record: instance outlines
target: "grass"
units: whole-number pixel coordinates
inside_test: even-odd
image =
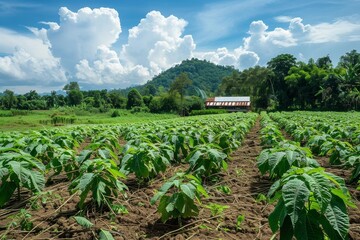
[[[93,112],[71,108],[61,108],[63,109],[41,110],[28,111],[23,113],[14,112],[15,116],[10,116],[14,114],[9,110],[0,110],[0,132],[34,130],[55,127],[50,124],[41,124],[42,121],[51,120],[51,116],[56,115],[67,117],[73,117],[76,119],[74,125],[85,124],[110,124],[129,123],[142,122],[174,118],[178,117],[178,115],[172,114],[156,114],[141,112],[132,114],[129,110],[119,109],[120,117],[111,117],[113,110],[111,110],[105,113]]]

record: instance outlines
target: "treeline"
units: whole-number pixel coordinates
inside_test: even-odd
[[[257,66],[240,72],[235,71],[229,76],[224,78],[217,92],[218,95],[234,96],[243,95],[251,96],[253,109],[279,110],[332,110],[337,111],[360,110],[360,54],[356,50],[352,50],[341,57],[337,66],[333,66],[332,61],[329,56],[322,57],[316,60],[310,59],[307,63],[299,61],[291,54],[281,54],[272,59],[268,62],[266,67]]]
[[[22,95],[9,90],[4,91],[0,96],[0,108],[6,110],[14,109],[21,110],[47,110],[53,108],[63,107],[67,106],[72,107],[76,107],[89,112],[106,112],[112,109],[127,109],[133,112],[148,112],[157,113],[174,112],[183,115],[187,115],[193,110],[199,110],[204,109],[204,103],[203,99],[197,96],[185,96],[186,90],[192,83],[187,74],[183,73],[174,79],[170,85],[168,90],[163,90],[156,95],[155,94],[141,95],[137,89],[132,89],[126,94],[121,90],[99,90],[81,91],[78,82],[71,82],[64,87],[66,94],[58,94],[53,90],[50,95],[40,95],[34,90]]]

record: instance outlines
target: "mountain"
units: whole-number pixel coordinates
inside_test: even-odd
[[[145,84],[141,86],[133,87],[139,90],[141,94],[157,93],[162,87],[166,90],[168,90],[173,80],[183,72],[187,73],[189,78],[192,80],[192,86],[188,88],[187,94],[193,95],[197,92],[202,90],[211,95],[215,93],[219,85],[224,77],[231,75],[233,71],[237,71],[233,67],[229,66],[224,66],[216,65],[210,62],[205,60],[194,59],[186,60],[182,61],[180,64],[176,65],[156,76]],[[124,91],[127,92],[132,88],[129,88]]]

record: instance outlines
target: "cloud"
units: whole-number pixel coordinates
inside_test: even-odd
[[[236,68],[241,70],[250,67],[255,66],[259,61],[259,56],[254,52],[245,50],[241,47],[240,47],[233,50],[229,50],[226,48],[220,48],[215,51],[207,52],[201,52],[195,53],[195,56],[201,59],[205,59],[216,64],[221,65],[228,66],[232,66]]]
[[[345,42],[360,41],[360,22],[351,22],[347,20],[339,20],[332,23],[322,23],[315,25],[309,27],[308,42],[311,43],[316,43],[337,42]]]
[[[17,49],[22,48],[32,56],[40,58],[46,58],[53,57],[47,45],[40,39],[32,35],[26,34],[21,34],[8,29],[2,28],[0,26],[0,53],[7,54],[12,54]]]
[[[0,52],[7,56],[0,57],[0,84],[4,89],[4,86],[29,85],[40,86],[60,86],[66,82],[67,78],[58,58],[53,57],[48,45],[44,44],[42,40],[33,35],[21,34],[4,28],[0,28]]]
[[[341,49],[341,54],[343,54],[351,48],[354,48],[355,45],[350,46],[346,43],[349,42],[360,41],[360,23],[356,21],[352,21],[348,19],[340,19],[332,23],[325,22],[311,25],[312,24],[304,24],[303,19],[298,17],[289,19],[291,18],[283,16],[277,18],[278,21],[287,22],[289,24],[287,28],[274,28],[272,31],[262,20],[254,21],[250,24],[248,34],[251,36],[244,38],[241,48],[248,51],[256,52],[260,58],[259,63],[264,64],[269,60],[279,54],[284,53],[289,53],[293,54],[301,59],[313,57],[316,58],[329,54],[329,52],[334,52],[339,58],[339,51],[333,49],[336,44],[336,49]]]
[[[286,23],[291,21],[292,19],[292,17],[288,16],[278,16],[274,18],[277,22],[282,22]]]
[[[172,15],[168,17],[163,16],[159,11],[152,11],[147,14],[145,18],[141,20],[139,24],[129,30],[128,42],[122,48],[120,56],[129,66],[140,65],[149,69],[151,75],[159,74],[162,71],[180,62],[185,59],[192,57],[192,53],[196,46],[191,35],[182,36],[187,23],[187,22]]]
[[[46,86],[47,85],[58,86],[64,84],[67,80],[65,74],[60,65],[59,59],[53,58],[37,58],[33,56],[27,52],[23,49],[18,49],[10,56],[1,57],[0,60],[0,79],[0,85],[10,85],[29,84]]]
[[[205,18],[198,22],[204,24],[204,28],[200,33],[210,33],[215,39],[225,33],[225,36],[231,28],[232,34],[238,34],[238,47],[232,48],[221,46],[215,50],[203,51],[197,51],[193,36],[184,34],[188,23],[185,20],[172,15],[166,17],[157,11],[151,11],[135,26],[130,29],[127,41],[119,48],[118,40],[122,31],[118,11],[108,8],[82,8],[74,12],[65,7],[59,8],[59,22],[40,22],[46,26],[40,29],[28,26],[29,34],[19,33],[0,27],[0,54],[5,56],[0,58],[0,85],[5,86],[16,86],[23,90],[28,86],[36,86],[40,89],[52,86],[62,86],[68,81],[78,81],[84,89],[115,88],[123,88],[144,83],[154,76],[186,59],[194,57],[208,60],[216,64],[233,66],[238,69],[242,70],[259,64],[264,65],[272,58],[281,53],[290,53],[304,61],[310,57],[317,58],[333,53],[339,56],[352,49],[360,46],[360,25],[357,17],[337,19],[332,22],[322,22],[315,24],[305,24],[303,19],[299,17],[279,16],[274,19],[281,23],[281,27],[271,27],[262,20],[253,21],[246,27],[247,31],[228,27],[255,13],[245,13],[252,5],[257,9],[267,6],[266,0],[256,3],[247,0],[240,3],[233,1],[231,6],[222,3],[208,5],[207,11],[197,15]],[[229,23],[222,21],[222,16],[228,18],[236,13],[239,17]],[[244,15],[240,14],[235,10],[244,6]],[[221,14],[226,13],[230,15],[217,15],[216,6]],[[214,29],[208,30],[209,26],[215,22]],[[249,34],[242,39],[242,33]]]
[[[121,64],[118,56],[116,52],[110,49],[107,46],[103,45],[98,48],[95,61],[91,63],[85,59],[80,61],[80,63],[76,65],[76,76],[80,81],[81,85],[87,88],[96,88],[100,85],[103,87],[111,88],[118,87],[128,87],[132,85],[135,85],[144,83],[144,79],[148,79],[151,77],[147,69],[140,65],[135,66],[126,68]]]
[[[109,47],[116,42],[121,32],[120,20],[117,10],[106,8],[91,9],[86,7],[74,12],[65,7],[61,7],[59,11],[60,20],[59,24],[52,22],[46,24],[50,27],[47,31],[47,38],[51,44],[51,48],[54,56],[61,58],[63,66],[71,72],[73,72],[74,68],[79,61],[85,59],[90,61],[94,59],[99,46],[103,45]]]

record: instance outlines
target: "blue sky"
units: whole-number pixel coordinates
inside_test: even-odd
[[[295,1],[275,0],[236,0],[181,1],[159,0],[86,0],[72,1],[68,0],[46,1],[13,0],[9,1],[0,0],[0,91],[11,89],[20,93],[36,90],[40,92],[59,89],[70,81],[78,81],[83,89],[122,88],[143,83],[170,67],[188,58],[195,57],[208,60],[220,65],[232,65],[240,70],[256,65],[264,65],[273,57],[282,53],[292,53],[298,60],[307,61],[310,57],[315,59],[329,54],[335,65],[341,55],[354,49],[360,51],[360,0]]]

